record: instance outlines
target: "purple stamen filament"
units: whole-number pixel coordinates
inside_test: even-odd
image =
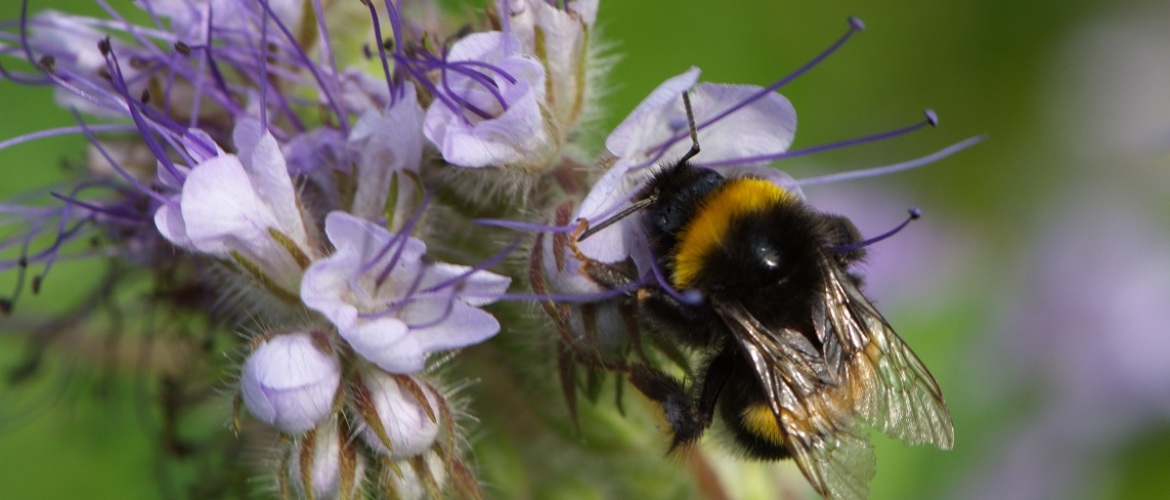
[[[921,218],[921,212],[916,206],[908,210],[909,214],[905,220],[893,229],[874,237],[853,244],[831,247],[830,250],[836,253],[846,253],[858,250],[886,239],[896,234],[906,227],[913,221]]]
[[[791,150],[784,152],[708,162],[692,162],[693,166],[710,167],[717,167],[775,161],[819,153],[893,138],[913,132],[934,124],[937,120],[930,118],[934,115],[928,110],[928,115],[927,119],[905,127],[870,135],[806,148]]]
[[[977,144],[986,139],[987,135],[979,135],[961,141],[929,155],[917,159],[885,166],[817,176],[798,180],[797,184],[803,187],[821,184],[869,178],[891,174],[913,169],[933,163]]]
[[[736,104],[697,124],[696,129],[700,131],[727,116],[770,93],[784,86],[818,65],[844,45],[853,35],[862,30],[863,26],[857,18],[850,18],[850,26],[847,32],[829,47],[812,59],[793,72]],[[682,140],[689,138],[689,129],[672,137],[660,145],[649,149],[653,153],[651,159],[635,168],[643,168],[656,162],[664,155],[667,149]]]
[[[660,288],[675,300],[684,305],[696,305],[702,301],[702,295],[698,290],[692,289],[685,290],[684,293],[680,293],[674,289],[666,279],[655,258],[650,258],[650,265],[656,281]]]

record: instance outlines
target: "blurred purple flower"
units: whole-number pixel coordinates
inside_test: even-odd
[[[1132,196],[1133,186],[1122,189],[1097,186],[1093,190],[1074,193],[1072,203],[1056,202],[1057,209],[1042,225],[1034,246],[1023,263],[1025,287],[1013,298],[1017,309],[998,341],[997,354],[1009,363],[1005,391],[1042,389],[1037,410],[1012,430],[996,433],[1002,441],[967,488],[965,497],[1020,499],[1061,498],[1089,498],[1090,486],[1108,472],[1114,446],[1143,432],[1147,426],[1170,423],[1170,364],[1165,361],[1170,348],[1170,336],[1165,335],[1170,313],[1170,238],[1165,237],[1164,225],[1150,216],[1156,212]]]

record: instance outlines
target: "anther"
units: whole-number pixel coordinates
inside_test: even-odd
[[[939,121],[938,117],[934,110],[930,109],[925,109],[925,115],[930,126],[938,128]]]
[[[150,100],[150,94],[149,89],[144,89],[141,94],[140,97],[140,102],[143,104],[148,104]]]
[[[865,23],[859,18],[855,16],[851,16],[848,18],[848,22],[852,28],[857,31],[865,31]]]
[[[187,44],[181,41],[176,41],[174,44],[174,48],[176,52],[184,56],[190,56],[192,52],[192,48]]]
[[[49,73],[55,73],[55,57],[51,55],[44,55],[38,62],[38,67],[42,70]]]
[[[98,42],[98,47],[103,57],[109,56],[112,50],[111,41],[108,36]]]

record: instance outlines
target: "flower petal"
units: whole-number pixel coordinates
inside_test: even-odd
[[[417,172],[422,161],[423,139],[422,133],[423,111],[417,102],[414,87],[407,85],[402,97],[383,113],[371,110],[362,115],[353,129],[348,140],[358,156],[356,173],[358,180],[351,213],[369,220],[380,220],[384,213],[393,175],[400,175],[396,196],[398,203],[393,209],[399,222],[389,221],[392,227],[399,227],[409,216],[408,210],[415,202],[412,195],[418,188],[401,175],[403,171]]]
[[[355,326],[341,331],[341,335],[358,354],[389,373],[402,374],[417,373],[425,367],[426,353],[413,335],[409,334],[407,325],[401,320],[391,317],[386,317],[371,320],[359,321]]]
[[[623,122],[616,127],[606,139],[606,148],[617,157],[629,157],[640,153],[649,145],[647,136],[650,130],[658,130],[650,124],[663,121],[660,116],[664,108],[675,102],[681,103],[681,94],[696,84],[700,73],[699,67],[692,67],[685,72],[663,82],[632,111]],[[658,137],[659,142],[667,137]]]
[[[438,299],[419,302],[404,310],[404,320],[411,325],[411,336],[416,340],[419,347],[425,353],[461,348],[480,343],[493,336],[500,331],[500,323],[489,313],[463,303],[457,299],[452,298],[447,300]],[[418,327],[412,325],[430,325],[425,327]]]

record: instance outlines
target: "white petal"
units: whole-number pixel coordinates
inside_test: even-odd
[[[511,282],[511,278],[493,273],[488,271],[480,270],[464,276],[471,267],[442,263],[434,263],[427,268],[427,274],[420,283],[420,289],[425,289],[446,281],[459,278],[460,300],[472,305],[482,305],[494,302],[496,300],[495,296],[504,293]]]
[[[381,226],[342,211],[333,211],[327,215],[325,227],[327,235],[339,254],[344,253],[358,256],[357,262],[361,265],[371,262],[381,250],[394,240],[395,245],[403,245],[399,255],[399,266],[417,262],[426,251],[425,242],[408,236],[404,243]],[[393,254],[398,250],[394,248],[384,256],[380,263],[388,263]]]
[[[180,202],[183,220],[193,245],[201,251],[221,256],[227,255],[230,250],[228,243],[232,238],[261,245],[258,239],[270,239],[267,229],[275,226],[275,221],[265,218],[269,213],[259,202],[251,185],[251,181],[237,157],[233,155],[224,155],[204,162],[192,169],[184,184]]]
[[[301,300],[308,307],[322,314],[340,329],[351,328],[357,321],[358,311],[355,305],[346,301],[344,297],[349,296],[350,278],[356,266],[356,258],[336,254],[330,258],[316,261],[306,270],[302,279],[300,291]]]
[[[425,353],[414,337],[408,334],[408,328],[401,320],[391,317],[374,319],[360,319],[354,327],[341,331],[342,336],[358,354],[390,373],[403,374],[417,373],[425,367]]]
[[[697,82],[700,72],[699,68],[693,67],[683,73],[671,78],[662,83],[631,112],[623,122],[616,127],[606,140],[606,148],[617,157],[626,157],[641,153],[644,148],[652,145],[647,143],[648,124],[657,120],[664,107],[676,102],[681,106],[681,94],[691,88]]]
[[[448,55],[448,61],[478,61],[493,62],[516,52],[521,46],[520,41],[512,34],[495,31],[473,33],[458,40],[452,47]]]
[[[701,130],[698,134],[702,152],[693,160],[699,163],[781,153],[787,150],[793,141],[796,128],[796,113],[791,103],[783,96],[775,92],[768,92],[761,97]],[[692,93],[692,102],[697,122],[701,123],[761,92],[764,88],[756,86],[703,83],[696,85]],[[674,106],[668,120],[685,121],[685,110],[681,102]],[[690,141],[684,141],[669,152],[665,158],[681,156],[690,145]]]
[[[296,200],[295,190],[279,145],[269,132],[264,131],[252,148],[250,157],[240,157],[252,180],[252,185],[258,198],[271,212],[277,223],[276,228],[305,249],[309,246],[299,207]]]
[[[404,96],[382,114],[373,110],[363,114],[354,127],[348,141],[358,152],[357,171],[358,181],[351,213],[370,220],[378,220],[382,217],[391,184],[392,174],[407,171],[417,172],[422,159],[423,139],[422,135],[423,111],[418,103],[413,86],[406,86]],[[412,195],[417,188],[406,178],[400,176],[395,213],[403,220],[410,215],[407,211],[414,203]]]
[[[191,241],[187,234],[186,226],[183,220],[181,210],[177,200],[173,202],[161,205],[157,209],[154,217],[154,221],[157,229],[162,236],[175,245],[181,248],[190,249],[194,249]]]
[[[498,333],[500,326],[498,321],[489,313],[463,303],[457,299],[452,301],[439,299],[414,304],[406,310],[404,320],[410,325],[431,325],[426,328],[410,328],[410,334],[416,341],[422,352],[428,353],[465,347],[483,342]]]

